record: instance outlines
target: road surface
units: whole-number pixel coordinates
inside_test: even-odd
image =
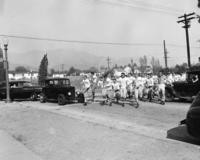
[[[190,104],[188,103],[167,103],[165,106],[153,103],[145,102],[141,102],[140,107],[137,109],[129,105],[122,107],[118,105],[108,106],[102,106],[96,103],[85,106],[78,104],[59,106],[55,103],[48,103],[42,104],[38,102],[14,102],[10,104],[5,104],[4,102],[0,102],[0,129],[5,131],[26,146],[30,150],[45,160],[124,160],[169,160],[174,159],[179,160],[193,160],[200,159],[200,146],[166,138],[167,136],[167,131],[177,126],[180,120],[184,119]]]

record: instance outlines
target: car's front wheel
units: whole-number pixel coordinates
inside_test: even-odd
[[[167,102],[172,102],[174,99],[174,95],[173,95],[167,90],[165,90],[165,98]]]
[[[85,102],[85,98],[83,93],[79,93],[77,97],[78,103],[84,103]]]
[[[46,101],[46,97],[44,93],[41,93],[40,96],[40,101],[41,103],[45,103]]]
[[[58,100],[58,104],[61,105],[65,105],[66,103],[66,98],[63,94],[59,94],[57,100]]]
[[[32,101],[36,101],[37,99],[37,94],[36,93],[32,93],[30,97],[31,102]]]

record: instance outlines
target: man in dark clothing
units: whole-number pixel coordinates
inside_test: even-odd
[[[200,9],[200,0],[198,0],[198,6]]]

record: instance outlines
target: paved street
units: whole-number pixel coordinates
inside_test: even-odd
[[[166,138],[167,134],[167,131],[177,126],[178,122],[184,118],[189,106],[189,103],[168,103],[164,106],[158,104],[145,102],[141,103],[140,108],[136,109],[134,107],[127,105],[124,108],[118,105],[108,106],[101,106],[98,104],[92,104],[85,106],[78,104],[59,106],[55,103],[48,103],[42,104],[38,102],[30,102],[14,102],[10,104],[0,103],[0,129],[4,130],[38,156],[45,160],[47,159],[54,160],[64,160],[68,159],[73,160],[90,160],[99,159],[97,160],[146,159],[150,160],[161,159],[165,160],[172,159],[189,159],[194,160],[200,158],[199,150],[199,146]]]

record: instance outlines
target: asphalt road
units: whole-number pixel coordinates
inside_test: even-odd
[[[187,111],[190,105],[189,103],[168,103],[164,106],[159,104],[146,102],[140,103],[140,107],[136,109],[132,106],[128,105],[121,107],[120,105],[106,106],[102,106],[96,103],[85,106],[78,104],[59,106],[55,103],[48,103],[42,104],[38,102],[25,102],[15,102],[11,104],[4,104],[4,102],[0,102],[0,129],[4,130],[14,137],[14,138],[22,143],[29,149],[45,160],[65,160],[67,159],[74,160],[134,160],[138,159],[155,160],[155,159],[162,160],[176,159],[177,160],[190,160],[200,159],[200,146],[166,138],[167,136],[167,131],[177,126],[180,120],[184,119]]]

